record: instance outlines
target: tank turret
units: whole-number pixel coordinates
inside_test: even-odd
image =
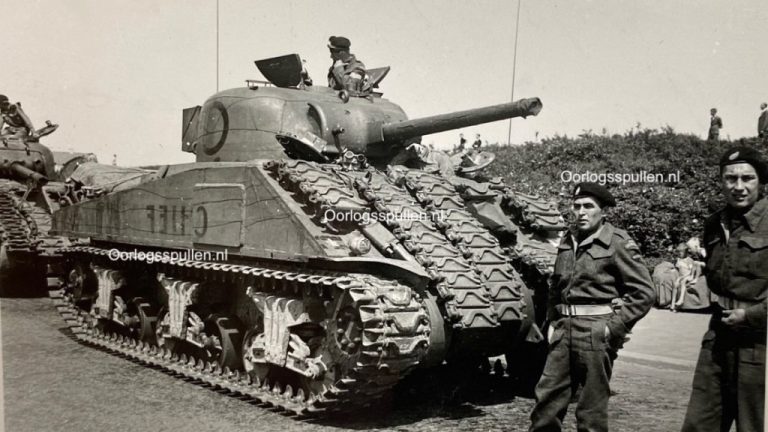
[[[504,119],[537,115],[543,106],[538,98],[523,99],[515,102],[409,120],[401,107],[382,97],[381,93],[372,93],[366,97],[352,97],[325,87],[304,85],[300,78],[301,62],[296,54],[256,62],[270,82],[248,81],[249,87],[222,91],[208,99],[203,105],[184,110],[182,137],[184,151],[195,153],[198,162],[221,161],[244,161],[256,159],[284,157],[285,153],[295,158],[323,161],[335,158],[342,149],[350,150],[373,160],[392,158],[405,144],[419,141],[421,136]],[[375,74],[374,81],[378,84],[386,73]]]
[[[50,149],[30,137],[10,136],[0,135],[0,178],[24,182],[32,178],[35,182],[43,181],[43,184],[56,176],[54,158]],[[46,135],[54,131],[57,126],[51,125],[44,128],[39,131]],[[45,131],[52,126],[53,130]]]

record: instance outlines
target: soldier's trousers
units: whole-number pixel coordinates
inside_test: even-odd
[[[607,342],[605,336],[606,323],[611,315],[598,316],[565,317],[553,323],[554,331],[550,340],[549,352],[541,378],[535,389],[536,405],[531,416],[530,432],[560,431],[568,405],[579,386],[583,386],[576,408],[577,430],[581,432],[599,432],[608,431],[607,408],[610,392],[609,384],[616,352]]]
[[[728,328],[720,322],[720,314],[715,314],[704,337],[694,376],[691,395],[682,430],[684,432],[728,432],[735,420],[738,432],[764,432],[765,351],[765,333],[737,331]]]

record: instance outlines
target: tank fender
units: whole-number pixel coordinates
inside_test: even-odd
[[[405,283],[415,291],[420,293],[426,291],[428,285],[431,280],[430,277],[420,265],[406,261],[391,259],[356,257],[346,257],[342,258],[316,258],[310,259],[308,265],[313,266],[318,265],[324,268],[337,269],[343,270],[347,272],[353,272],[366,273],[400,280]]]

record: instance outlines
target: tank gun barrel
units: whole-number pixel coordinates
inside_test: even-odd
[[[39,185],[45,185],[48,181],[47,177],[39,173],[28,168],[20,163],[16,162],[11,164],[10,167],[11,172],[15,174],[18,178],[26,180],[30,180]]]
[[[382,135],[385,142],[400,141],[419,136],[442,132],[485,123],[516,117],[536,116],[542,108],[542,102],[537,98],[528,98],[512,102],[485,107],[450,113],[386,124],[382,125]]]

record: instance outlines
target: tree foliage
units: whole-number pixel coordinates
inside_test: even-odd
[[[662,259],[671,259],[674,246],[694,236],[701,237],[704,222],[708,215],[723,205],[718,178],[718,161],[723,152],[734,145],[746,145],[758,149],[767,157],[766,148],[755,139],[744,139],[737,141],[708,142],[690,134],[677,134],[668,126],[661,130],[636,128],[619,135],[596,135],[587,130],[577,138],[561,136],[543,139],[540,143],[527,143],[517,146],[490,146],[487,150],[496,153],[496,162],[487,169],[487,175],[503,177],[506,183],[523,192],[540,194],[556,200],[562,212],[568,214],[569,198],[575,183],[562,181],[569,179],[563,173],[602,173],[635,174],[638,178],[641,173],[666,175],[679,172],[679,182],[651,183],[606,183],[619,204],[608,212],[608,219],[617,226],[627,230],[638,243],[651,264]]]

